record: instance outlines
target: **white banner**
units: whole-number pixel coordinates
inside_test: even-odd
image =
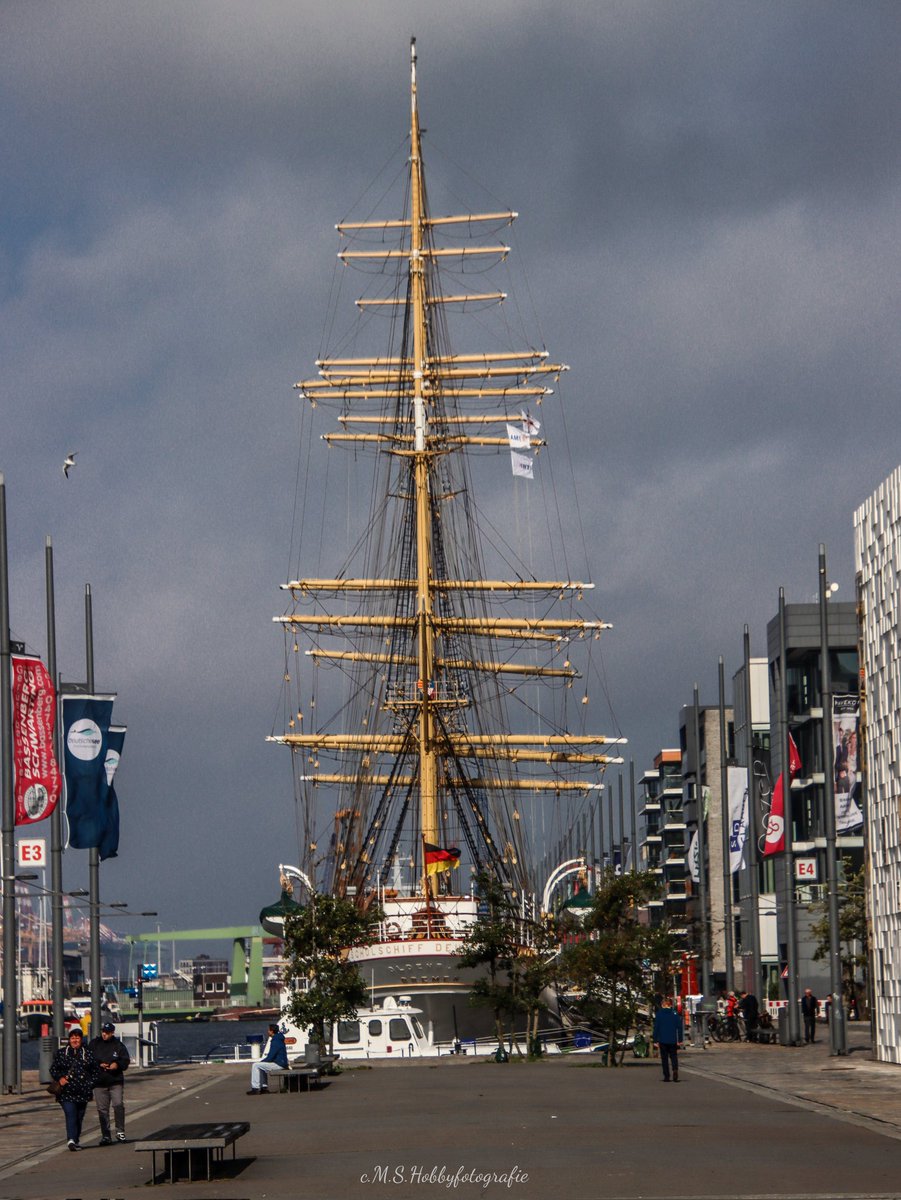
[[[511,450],[511,466],[513,475],[531,479],[533,478],[533,461],[530,456]]]
[[[508,440],[511,449],[529,450],[531,446],[531,440],[528,432],[514,425],[508,423],[506,427]]]
[[[727,772],[728,777],[730,873],[737,873],[741,864],[748,831],[749,810],[747,784],[747,772],[746,768],[728,767]]]
[[[695,883],[699,883],[700,877],[699,846],[699,835],[697,829],[693,835],[689,846],[688,855],[688,865],[691,878]]]

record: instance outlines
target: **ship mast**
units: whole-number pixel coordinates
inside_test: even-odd
[[[527,845],[516,798],[521,793],[582,802],[598,789],[606,765],[620,763],[623,738],[569,729],[565,696],[580,673],[569,657],[569,646],[596,640],[609,624],[577,615],[576,606],[595,585],[564,577],[537,579],[523,568],[516,579],[491,577],[482,559],[482,531],[470,495],[468,451],[511,446],[511,423],[519,419],[536,454],[545,446],[522,407],[543,402],[566,367],[535,346],[452,353],[446,314],[472,304],[503,304],[506,292],[446,290],[441,262],[505,261],[510,247],[496,243],[491,228],[514,221],[515,211],[429,215],[417,94],[416,40],[411,40],[409,202],[402,218],[341,222],[336,231],[354,247],[338,252],[344,266],[375,267],[394,280],[394,295],[356,301],[365,314],[383,307],[392,325],[392,339],[384,354],[328,356],[317,360],[318,376],[294,385],[311,404],[330,403],[343,430],[322,435],[326,443],[374,453],[379,466],[369,529],[352,554],[365,554],[364,571],[295,579],[284,584],[294,608],[280,618],[297,654],[300,635],[314,643],[306,652],[315,667],[331,665],[348,674],[350,731],[337,732],[331,720],[319,725],[312,691],[307,709],[319,728],[304,727],[300,699],[283,735],[270,737],[304,757],[297,783],[341,787],[328,883],[339,895],[352,886],[361,896],[408,855],[411,869],[423,853],[422,842],[462,846],[474,868],[488,866],[510,884],[514,898],[530,889]],[[531,732],[515,732],[507,710],[524,681],[541,681],[561,698],[556,713],[526,711]],[[320,770],[319,754],[347,765],[347,770]],[[346,650],[321,644],[340,637]],[[465,227],[468,237],[454,238],[454,227]],[[557,615],[560,604],[572,606],[570,615]],[[333,611],[329,599],[340,600],[344,611]]]
[[[424,841],[435,843],[437,839],[437,763],[429,682],[434,678],[433,603],[430,524],[429,461],[426,439],[427,418],[423,387],[425,377],[427,336],[423,247],[424,223],[424,193],[422,171],[421,144],[416,82],[416,43],[414,37],[411,41],[411,156],[410,281],[413,327],[414,478],[416,517],[416,567],[419,676],[420,692],[419,735],[421,832]]]

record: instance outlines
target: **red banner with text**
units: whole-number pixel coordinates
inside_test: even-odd
[[[15,777],[15,825],[25,825],[38,822],[50,816],[59,800],[61,789],[61,776],[53,750],[53,737],[56,715],[56,692],[52,681],[42,661],[36,657],[12,655],[13,762]]]

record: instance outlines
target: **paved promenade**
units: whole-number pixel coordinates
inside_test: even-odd
[[[252,1131],[238,1143],[236,1163],[211,1182],[164,1184],[154,1194],[196,1200],[351,1200],[440,1196],[514,1196],[521,1200],[614,1200],[728,1197],[761,1200],[901,1198],[901,1069],[871,1062],[867,1026],[850,1027],[850,1055],[831,1059],[826,1044],[795,1048],[719,1045],[685,1051],[679,1084],[662,1084],[658,1062],[633,1060],[624,1070],[606,1070],[585,1056],[504,1065],[470,1058],[354,1064],[316,1093],[247,1097],[248,1070],[232,1066],[185,1066],[130,1073],[128,1089],[128,1137],[136,1139],[168,1124],[248,1120]],[[65,1150],[61,1112],[31,1076],[23,1096],[0,1097],[0,1200],[103,1200],[149,1194],[150,1158],[126,1145],[97,1148],[96,1116],[89,1110],[82,1154]]]

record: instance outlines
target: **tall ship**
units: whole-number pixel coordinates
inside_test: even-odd
[[[595,819],[605,768],[619,762],[620,735],[593,732],[592,678],[602,705],[598,639],[609,626],[590,607],[594,583],[569,576],[567,543],[581,536],[575,480],[567,476],[565,424],[551,402],[566,366],[512,327],[505,291],[493,282],[510,253],[502,235],[518,214],[505,210],[432,214],[427,193],[414,40],[411,44],[409,142],[397,177],[403,205],[384,214],[376,198],[363,219],[339,222],[338,275],[360,267],[371,292],[357,299],[355,320],[316,361],[317,374],[295,385],[303,400],[303,455],[316,441],[323,413],[330,423],[318,439],[324,453],[346,452],[347,481],[328,475],[311,494],[306,456],[299,467],[301,522],[317,525],[319,575],[301,575],[283,585],[290,603],[278,620],[285,630],[285,728],[270,738],[293,752],[300,856],[293,874],[304,886],[383,908],[377,941],[350,951],[375,1002],[408,995],[439,1040],[487,1033],[491,1018],[467,1002],[477,972],[460,968],[458,952],[479,911],[478,879],[487,873],[501,884],[525,931],[541,914],[548,876],[561,860],[584,852],[587,823]],[[552,456],[552,428],[563,430],[561,459]],[[480,349],[487,330],[497,328],[500,340]],[[337,324],[338,299],[329,302],[329,320]]]

